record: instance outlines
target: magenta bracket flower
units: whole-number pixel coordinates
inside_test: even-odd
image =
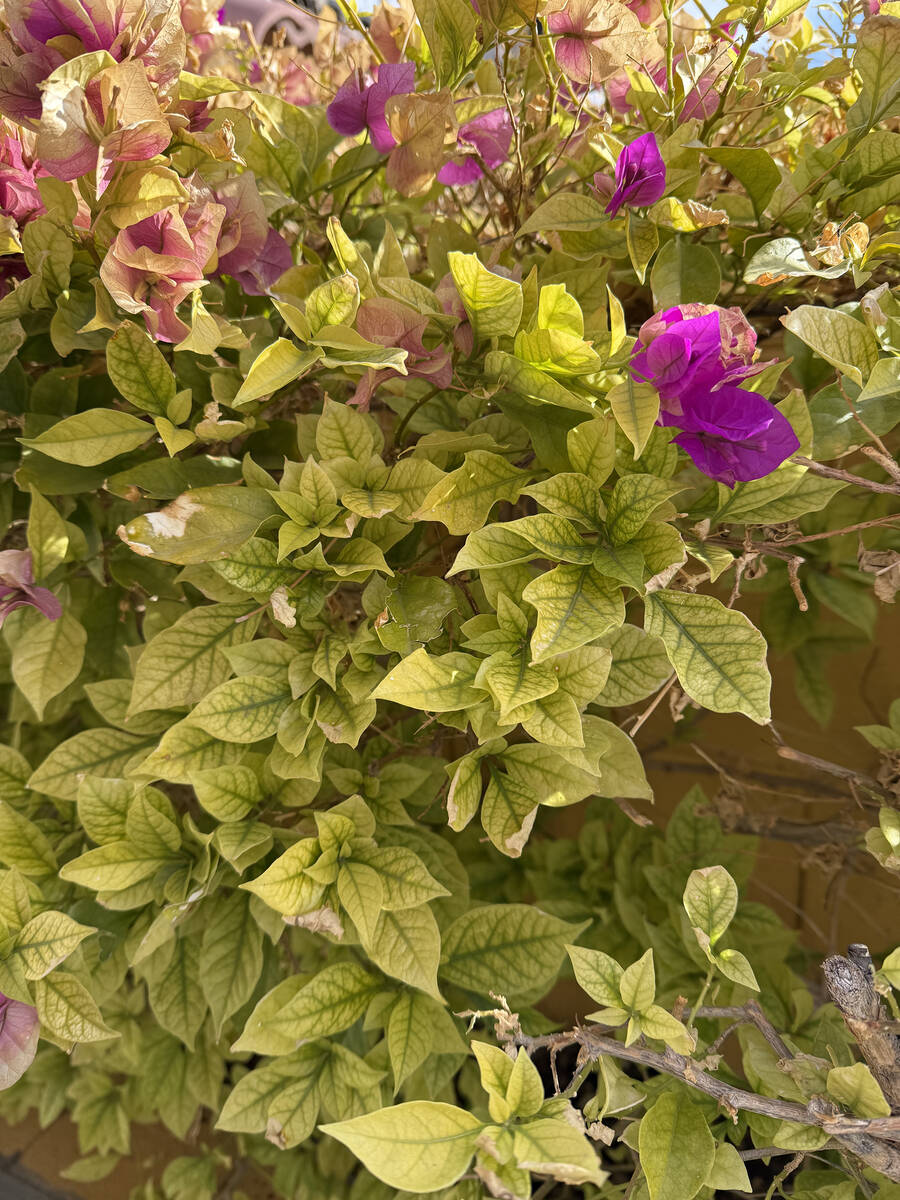
[[[412,93],[415,89],[415,64],[405,63],[383,63],[376,66],[373,83],[365,84],[360,73],[355,71],[338,91],[326,112],[329,123],[335,131],[346,136],[355,136],[368,129],[373,145],[382,154],[390,152],[397,144],[388,126],[385,109],[388,101],[392,96]]]
[[[22,607],[32,607],[42,613],[48,620],[57,621],[62,614],[62,607],[59,601],[49,589],[35,585],[31,551],[5,550],[0,552],[0,627],[11,612]]]
[[[0,1090],[5,1090],[17,1082],[32,1063],[36,1055],[40,1026],[36,1009],[30,1005],[0,994]]]
[[[251,172],[244,172],[216,189],[215,199],[225,210],[218,246],[217,274],[229,275],[239,282],[245,292],[254,295],[264,294],[293,263],[290,247],[281,234],[269,226],[255,177]]]
[[[37,179],[48,174],[41,164],[27,148],[26,141],[33,143],[33,136],[0,118],[0,215],[8,216],[21,225],[45,210],[37,185]]]
[[[693,394],[683,402],[683,412],[675,423],[683,430],[674,440],[691,458],[699,470],[711,478],[732,487],[737,483],[758,479],[770,474],[799,449],[799,440],[787,419],[764,397],[741,388],[726,385],[712,392]]]
[[[616,188],[605,210],[608,214],[615,216],[623,206],[642,207],[654,204],[663,196],[666,186],[666,171],[654,134],[649,132],[640,136],[625,147],[616,162],[615,173]]]
[[[660,395],[659,425],[676,427],[681,431],[673,441],[686,451],[701,472],[728,486],[767,476],[799,449],[799,440],[787,419],[764,397],[735,385],[765,366],[753,361],[757,336],[739,309],[722,310],[710,305],[688,304],[656,314],[639,330],[639,351],[632,360],[631,371],[635,378],[652,383]]]
[[[474,118],[460,127],[457,136],[457,156],[442,167],[437,177],[439,182],[455,186],[468,184],[476,181],[484,175],[481,161],[492,171],[508,159],[513,129],[507,108],[503,107],[491,110]],[[471,147],[476,154],[466,153]]]
[[[17,53],[12,62],[0,72],[0,113],[35,126],[41,115],[41,84],[67,60],[89,52],[107,51],[118,63],[130,58],[145,71],[160,98],[166,98],[177,83],[185,59],[186,37],[181,21],[181,0],[158,0],[151,4],[123,3],[119,0],[5,0],[4,12],[10,40]]]
[[[177,308],[191,293],[205,285],[207,268],[214,254],[226,211],[225,206],[211,201],[208,192],[196,186],[187,206],[167,208],[119,231],[100,267],[100,277],[115,302],[125,311],[142,315],[149,332],[163,342],[180,342],[188,335],[189,328],[176,314]]]

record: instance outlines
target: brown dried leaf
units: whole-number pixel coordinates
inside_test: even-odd
[[[387,184],[405,196],[418,196],[428,190],[445,159],[445,142],[452,146],[456,126],[452,98],[447,90],[432,94],[412,94],[392,97],[387,104],[386,113],[389,128],[397,143],[388,160],[386,174]]]

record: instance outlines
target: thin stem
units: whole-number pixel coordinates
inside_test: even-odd
[[[710,131],[720,119],[726,106],[728,96],[756,38],[756,25],[766,12],[767,0],[758,0],[756,8],[751,18],[747,24],[747,36],[742,45],[735,62],[723,88],[717,107],[712,116],[705,121],[701,131],[701,138],[706,139]]]
[[[691,1010],[685,1018],[685,1024],[689,1024],[692,1019],[694,1013],[701,1009],[705,1000],[714,977],[715,969],[714,963],[710,963],[699,995]]]
[[[346,0],[337,0],[338,5],[350,24],[365,40],[378,63],[384,63],[384,56],[372,38],[368,30],[359,18],[354,5]]]
[[[900,495],[900,482],[895,482],[888,484],[881,483],[838,468],[833,468],[801,456],[795,456],[792,461],[805,467],[812,473],[825,478],[840,480],[877,493]]]

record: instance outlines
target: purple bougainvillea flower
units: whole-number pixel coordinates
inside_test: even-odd
[[[692,405],[690,420],[699,428],[680,433],[673,441],[687,452],[699,470],[709,477],[730,487],[739,482],[751,481],[770,474],[799,449],[799,441],[790,423],[773,405],[755,393],[738,388],[726,387],[710,394],[708,398],[709,421],[705,422],[701,415],[705,401]],[[735,431],[727,424],[734,419],[733,407],[740,407],[748,416],[758,408],[761,414],[764,405],[769,419],[754,432],[736,437],[728,436]]]
[[[440,182],[451,185],[462,185],[474,182],[483,176],[482,161],[492,170],[507,160],[513,132],[512,125],[507,108],[503,107],[486,112],[461,126],[457,135],[457,146],[460,154],[442,167],[437,177]],[[470,147],[474,148],[476,155],[464,153]]]
[[[30,551],[6,550],[0,552],[0,627],[11,612],[21,607],[34,607],[52,622],[62,616],[62,607],[58,599],[47,589],[35,585],[33,573],[32,556]],[[2,1071],[2,1046],[0,1046],[0,1071]],[[0,995],[0,1006],[5,998]],[[2,1019],[2,1008],[0,1008],[0,1019]]]
[[[724,381],[726,374],[722,363],[721,348],[722,339],[718,314],[714,312],[689,318],[671,321],[662,326],[643,351],[633,357],[631,369],[636,378],[652,383],[656,387],[662,400],[661,424],[677,423],[682,410],[679,402],[686,391],[715,387]]]
[[[711,305],[685,304],[659,312],[642,326],[631,368],[635,378],[652,383],[660,395],[659,425],[679,428],[675,443],[685,450],[702,473],[729,486],[768,475],[799,449],[799,441],[787,419],[764,397],[735,385],[739,381],[762,369],[765,364],[754,363],[757,336],[739,308],[721,309]]]
[[[397,145],[387,123],[385,106],[392,96],[412,93],[415,89],[415,66],[411,62],[383,63],[376,66],[373,82],[366,84],[359,72],[354,72],[342,86],[327,109],[327,119],[334,130],[346,136],[354,136],[368,129],[373,144],[380,153],[386,153]]]
[[[616,189],[605,211],[614,217],[623,206],[641,207],[653,204],[664,195],[666,183],[666,171],[654,134],[649,132],[640,136],[624,148],[616,163],[615,172]]]
[[[101,265],[100,277],[113,299],[125,311],[142,315],[149,332],[161,341],[180,342],[190,330],[176,315],[176,309],[191,293],[205,284],[207,267],[213,256],[226,211],[224,205],[210,201],[201,189],[194,189],[196,194],[186,206],[168,208],[119,231]]]
[[[37,1048],[39,1032],[39,1019],[35,1008],[25,1003],[10,998],[0,993],[0,1090],[6,1090],[19,1080],[34,1060]]]
[[[37,185],[37,179],[48,173],[26,148],[25,139],[31,137],[26,132],[0,118],[0,215],[9,216],[20,225],[44,211],[44,207]]]
[[[667,409],[675,413],[680,411],[674,403],[687,388],[698,385],[715,387],[727,383],[736,383],[763,370],[766,364],[754,361],[757,335],[739,307],[724,309],[711,305],[689,303],[665,310],[649,319],[639,330],[639,346],[644,348],[632,359],[632,370],[636,377],[654,383]],[[651,354],[650,350],[658,339],[669,333],[688,339],[692,349],[680,372],[672,363],[664,370],[662,360],[668,341]]]
[[[215,200],[225,208],[225,214],[218,243],[218,258],[217,273],[231,276],[240,283],[246,294],[263,295],[293,263],[290,247],[281,234],[269,226],[255,176],[250,172],[245,172],[221,185],[215,193]]]

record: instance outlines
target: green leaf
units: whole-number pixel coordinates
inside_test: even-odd
[[[435,918],[427,905],[395,911],[383,911],[380,915],[367,949],[371,961],[385,973],[440,999],[437,972],[441,954],[441,938]]]
[[[46,910],[29,920],[15,937],[15,952],[22,964],[26,978],[30,980],[40,980],[67,958],[83,940],[95,931],[92,927],[79,924],[66,914],[53,910]]]
[[[354,852],[353,858],[355,862],[364,864],[376,873],[382,888],[381,904],[385,910],[392,911],[416,907],[429,901],[449,894],[446,888],[433,878],[418,855],[408,848],[399,846],[383,846],[376,849],[366,849]]]
[[[622,1007],[622,999],[619,986],[623,975],[623,969],[613,958],[601,951],[567,944],[565,948],[572,964],[577,982],[593,1000],[605,1007]]]
[[[34,984],[35,1005],[42,1025],[55,1037],[67,1043],[84,1043],[106,1041],[121,1035],[105,1024],[95,1001],[81,982],[73,975],[60,971],[56,971]]]
[[[314,838],[304,838],[296,842],[257,878],[241,885],[245,889],[252,892],[273,909],[285,916],[300,915],[316,908],[324,894],[324,886],[304,872],[319,858],[320,850],[318,840]]]
[[[470,321],[476,340],[493,337],[515,335],[521,320],[524,302],[521,284],[496,274],[484,266],[475,254],[467,254],[457,251],[450,251],[447,257],[453,279]]]
[[[752,1192],[753,1189],[744,1163],[736,1147],[730,1143],[725,1141],[716,1143],[715,1159],[705,1182],[705,1187],[710,1187],[717,1191],[735,1191]]]
[[[247,675],[224,682],[207,695],[191,712],[190,722],[199,726],[212,736],[228,742],[250,743],[261,741],[276,734],[279,721],[291,701],[291,693],[286,681],[263,676]]]
[[[471,1162],[482,1123],[474,1115],[449,1104],[426,1101],[415,1101],[376,1111],[348,1121],[323,1125],[319,1128],[348,1147],[372,1174],[390,1186],[407,1192],[428,1193],[453,1184],[465,1173]]]
[[[204,932],[199,962],[201,986],[214,1020],[216,1036],[220,1036],[226,1020],[250,999],[262,972],[263,960],[261,931],[252,914],[249,898],[234,891],[223,901],[217,903]]]
[[[231,556],[237,547],[254,535],[264,520],[278,512],[274,502],[263,488],[213,486],[196,488],[178,497],[162,510],[143,515],[116,530],[118,535],[136,554],[182,565],[201,564]]]
[[[529,836],[537,814],[538,800],[534,791],[526,784],[508,775],[495,771],[491,771],[490,779],[484,793],[481,815],[482,826],[493,844],[500,852],[514,858],[519,857]]]
[[[640,283],[644,283],[647,267],[659,247],[659,236],[658,229],[654,221],[641,216],[633,209],[629,209],[626,216],[626,243],[631,262]]]
[[[446,1012],[436,1001],[419,991],[403,990],[392,1005],[385,1028],[385,1032],[394,1080],[395,1094],[409,1076],[427,1059],[435,1044],[435,1028],[447,1019]]]
[[[310,333],[315,336],[324,326],[339,325],[352,325],[359,306],[360,296],[359,283],[353,275],[342,274],[315,288],[306,299],[304,311],[310,327]]]
[[[720,266],[716,256],[705,244],[692,242],[685,237],[677,235],[659,251],[650,276],[655,309],[659,310],[686,303],[715,303],[721,284]]]
[[[377,976],[351,961],[327,965],[292,995],[270,1010],[265,1010],[262,1019],[252,1013],[242,1036],[246,1038],[252,1027],[255,1041],[271,1033],[293,1048],[305,1041],[340,1033],[358,1020],[382,985]],[[265,997],[256,1010],[267,1002]],[[277,986],[283,989],[286,980]]]
[[[539,1118],[514,1128],[513,1153],[517,1165],[522,1168],[575,1186],[586,1183],[602,1185],[608,1174],[600,1169],[600,1161],[585,1134],[565,1119]]]
[[[832,1068],[828,1073],[827,1082],[827,1092],[836,1100],[857,1116],[865,1118],[890,1117],[891,1109],[885,1098],[881,1088],[868,1067],[864,1063],[858,1062],[850,1066]]]
[[[51,622],[35,610],[27,611],[15,625],[16,632],[12,648],[11,668],[14,681],[33,708],[38,718],[42,718],[47,704],[74,681],[81,672],[87,638],[85,629],[67,608],[57,620]]]
[[[552,917],[534,906],[519,904],[496,904],[479,907],[456,919],[444,932],[440,975],[450,983],[486,996],[495,991],[508,996],[542,995],[556,977],[565,954],[565,944],[583,928]]]
[[[900,98],[900,73],[897,69],[898,54],[900,50],[900,26],[896,17],[885,14],[873,16],[862,24],[857,35],[853,66],[861,78],[862,88],[859,98],[846,114],[847,129],[857,133],[868,130],[897,111]]]
[[[608,503],[607,530],[614,546],[620,546],[632,540],[644,527],[658,508],[673,495],[681,490],[680,486],[652,475],[634,473],[618,478]]]
[[[602,637],[599,644],[608,647],[613,657],[608,678],[602,693],[596,699],[597,703],[607,707],[618,707],[635,703],[649,696],[661,686],[671,674],[671,667],[663,643],[636,626],[626,624]]]
[[[15,810],[8,801],[1,801],[0,806],[0,862],[17,869],[25,876],[39,878],[55,875],[58,869],[55,853],[47,837],[38,826]]]
[[[120,840],[107,843],[68,862],[59,870],[60,878],[83,887],[102,892],[115,892],[127,889],[156,873],[158,869],[170,861],[169,857],[140,848],[125,840]]]
[[[519,234],[548,231],[569,231],[592,232],[609,221],[603,207],[590,194],[582,193],[561,192],[541,204],[520,228]]]
[[[154,427],[132,415],[118,410],[96,408],[64,418],[36,437],[17,439],[25,446],[64,463],[82,467],[93,467],[120,455],[136,449],[154,435]]]
[[[295,381],[323,357],[322,349],[301,350],[289,339],[280,338],[260,352],[252,364],[245,379],[234,398],[233,405],[239,406],[268,395]]]
[[[350,860],[342,865],[337,880],[338,896],[342,905],[354,923],[364,945],[368,945],[374,934],[382,907],[383,890],[380,878],[374,870],[362,863]]]
[[[28,547],[31,551],[34,579],[39,582],[46,578],[55,568],[65,561],[69,549],[70,537],[66,523],[53,506],[32,485],[30,489],[31,499],[27,531]]]
[[[660,402],[659,395],[654,387],[648,383],[636,382],[630,375],[625,381],[614,386],[606,396],[617,423],[634,447],[634,456],[635,460],[641,455],[654,428],[659,414]]]
[[[241,1078],[229,1094],[216,1124],[217,1129],[240,1133],[264,1133],[268,1139],[281,1148],[286,1149],[305,1141],[313,1131],[320,1106],[319,1079],[328,1054],[317,1044],[302,1048],[290,1057],[258,1067]]]
[[[695,1042],[685,1026],[665,1009],[658,1005],[652,1004],[640,1014],[640,1027],[644,1035],[661,1040],[677,1052],[689,1056],[694,1052]]]
[[[53,749],[28,780],[28,787],[37,792],[63,800],[76,801],[80,777],[90,774],[103,778],[121,778],[137,759],[144,757],[156,738],[142,738],[116,729],[93,728],[74,735]]]
[[[737,910],[738,894],[736,884],[726,869],[720,865],[692,870],[686,885],[683,898],[683,904],[692,925],[702,930],[708,938],[710,946],[714,945],[729,926]]]
[[[721,165],[743,185],[753,204],[755,214],[758,220],[781,181],[781,177],[778,167],[767,151],[761,148],[739,147],[717,147],[703,151],[705,156]]]
[[[609,416],[598,416],[576,426],[568,431],[566,441],[568,457],[574,469],[590,478],[598,488],[606,482],[615,464],[615,423]]]
[[[185,936],[177,938],[172,954],[163,968],[155,970],[148,979],[148,999],[153,1013],[161,1026],[183,1042],[189,1049],[193,1050],[196,1036],[205,1019],[207,1006],[200,980],[200,962],[201,948],[199,943]]]
[[[237,765],[198,772],[194,775],[193,784],[199,802],[204,809],[219,821],[228,822],[240,820],[264,801],[264,794],[257,775],[249,766]]]
[[[865,324],[843,311],[811,305],[801,305],[782,318],[782,324],[823,359],[861,387],[872,371],[879,356],[879,346],[874,336]]]
[[[250,642],[260,621],[258,615],[248,617],[248,604],[221,604],[203,606],[187,611],[169,628],[157,633],[147,644],[138,660],[128,712],[130,717],[146,710],[191,707],[233,673],[224,651],[228,648]]]
[[[475,10],[464,0],[414,0],[414,8],[430,51],[438,88],[457,82],[471,56],[476,30]]]
[[[704,1183],[715,1161],[715,1143],[700,1109],[683,1096],[669,1092],[660,1096],[641,1120],[639,1135],[640,1161],[648,1183],[651,1200],[692,1200]]]
[[[530,642],[533,662],[540,663],[566,651],[572,650],[595,640],[624,620],[624,605],[620,587],[600,574],[591,566],[561,565],[535,579],[524,588],[521,596],[538,611],[538,620]]]
[[[652,949],[648,949],[639,960],[624,970],[619,980],[619,990],[623,1006],[635,1013],[641,1013],[650,1008],[654,1001],[656,992],[655,973]]]
[[[374,699],[390,700],[409,707],[431,712],[444,712],[467,708],[480,702],[484,695],[472,686],[478,667],[478,660],[471,656],[457,652],[436,656],[429,655],[423,647],[401,660],[386,676],[371,694]]]
[[[686,693],[700,704],[714,712],[741,712],[759,724],[765,724],[770,719],[769,696],[771,682],[765,660],[766,646],[763,637],[743,614],[728,609],[714,597],[661,590],[646,597],[645,630],[663,641],[670,660]]]
[[[732,949],[725,949],[712,955],[712,960],[723,975],[742,986],[758,992],[760,990],[753,971],[746,957],[739,951]]]
[[[158,416],[166,416],[169,403],[174,399],[177,388],[174,374],[160,351],[142,327],[129,320],[121,324],[107,343],[106,362],[109,378],[123,397],[138,408]]]
[[[195,774],[214,768],[235,764],[242,756],[241,744],[225,742],[195,725],[183,720],[172,726],[165,733],[154,751],[140,762],[139,767],[133,768],[134,773],[146,778],[164,780],[175,783],[191,783]]]
[[[463,466],[445,476],[429,490],[417,512],[411,514],[414,520],[441,521],[452,534],[466,534],[483,526],[493,505],[501,500],[516,501],[527,476],[499,455],[477,450],[467,452]]]

